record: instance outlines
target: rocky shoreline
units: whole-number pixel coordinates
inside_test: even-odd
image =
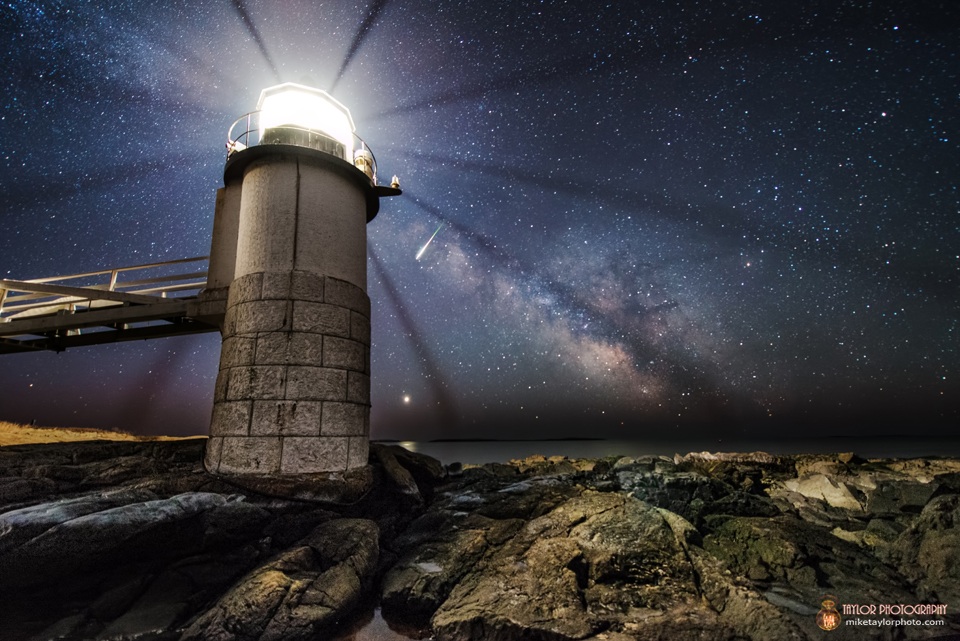
[[[303,486],[292,500],[266,486],[247,490],[204,473],[201,463],[203,441],[138,443],[69,443],[0,447],[0,638],[10,641],[59,639],[223,641],[320,640],[345,633],[368,604],[379,602],[385,621],[408,637],[454,641],[673,640],[936,639],[960,639],[960,461],[953,459],[864,460],[852,454],[783,456],[754,453],[579,460],[533,457],[508,464],[448,466],[396,446],[372,445],[370,460],[375,489],[353,504],[336,506],[310,500]],[[818,626],[834,610],[842,624],[828,633]]]

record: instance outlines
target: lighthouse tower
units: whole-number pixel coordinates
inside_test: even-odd
[[[370,300],[367,294],[366,225],[378,213],[380,197],[400,194],[395,178],[391,187],[377,186],[375,157],[356,135],[350,111],[326,92],[289,82],[263,90],[256,111],[240,118],[230,130],[223,188],[218,193],[206,300],[227,300],[221,330],[223,341],[205,464],[210,473],[250,480],[286,478],[348,478],[367,470],[370,396]]]

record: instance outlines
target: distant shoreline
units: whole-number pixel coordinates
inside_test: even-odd
[[[834,435],[818,437],[763,437],[719,438],[678,436],[671,438],[663,434],[625,438],[578,437],[497,439],[493,438],[443,438],[427,440],[371,438],[372,443],[395,445],[435,457],[445,463],[473,463],[502,462],[534,455],[580,458],[600,458],[608,456],[670,456],[695,452],[766,452],[775,456],[851,452],[866,458],[960,458],[960,436],[888,435],[869,438]],[[125,442],[146,442],[206,439],[205,435],[179,437],[167,436],[140,436],[126,432],[87,428],[44,427],[0,421],[0,447],[33,444],[102,441]]]
[[[425,442],[436,443],[459,443],[482,442],[524,443],[525,442],[566,442],[589,441],[607,441],[612,439],[593,437],[565,437],[557,438],[551,437],[549,438],[525,438],[507,439],[485,438],[449,438],[431,439]]]
[[[481,464],[491,462],[504,462],[536,455],[547,457],[560,456],[575,459],[595,459],[616,456],[634,457],[683,455],[691,452],[734,453],[764,452],[774,456],[818,455],[829,453],[851,452],[865,459],[960,458],[960,437],[897,437],[765,438],[714,439],[659,436],[619,439],[588,438],[538,439],[439,439],[426,441],[373,439],[372,442],[402,446],[410,450],[431,456],[445,463]]]

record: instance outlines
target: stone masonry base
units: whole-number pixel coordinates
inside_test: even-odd
[[[281,273],[262,272],[242,276],[231,284],[224,322],[221,357],[205,463],[209,472],[227,475],[285,475],[346,472],[366,465],[368,456],[370,381],[370,300],[364,291],[353,284],[327,276],[300,271]]]

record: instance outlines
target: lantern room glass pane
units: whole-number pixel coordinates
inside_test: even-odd
[[[276,143],[291,144],[318,149],[352,162],[353,156],[353,141],[355,128],[349,110],[324,91],[292,83],[288,83],[266,89],[262,92],[258,105],[260,113],[260,133],[261,143]]]

